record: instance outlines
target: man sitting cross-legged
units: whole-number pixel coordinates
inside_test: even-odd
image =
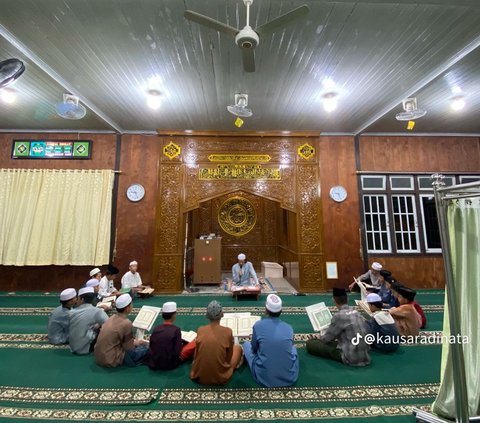
[[[202,384],[226,384],[231,378],[234,371],[241,363],[243,352],[242,348],[238,345],[234,345],[234,341],[231,329],[220,325],[220,321],[223,316],[222,306],[216,300],[208,303],[206,317],[210,320],[210,324],[198,328],[196,342],[196,348],[190,375],[191,379]]]
[[[281,298],[274,294],[270,294],[267,298],[265,311],[267,316],[253,326],[252,342],[245,342],[243,346],[245,358],[248,363],[255,381],[261,385],[267,387],[283,387],[292,385],[298,380],[299,364],[297,350],[293,343],[293,330],[290,325],[282,321],[279,317],[282,311],[282,303]]]
[[[78,298],[77,307],[72,310],[69,315],[70,319],[69,340],[69,344],[72,352],[76,354],[87,354],[93,350],[101,325],[108,319],[108,315],[101,309],[93,306],[92,303],[96,295],[93,287],[83,287],[78,292]]]
[[[364,319],[358,311],[353,309],[348,306],[348,298],[345,289],[341,288],[333,288],[333,299],[338,310],[333,316],[330,325],[324,334],[318,339],[312,339],[307,341],[306,345],[307,351],[311,354],[340,361],[349,366],[365,366],[370,364],[369,347],[364,340],[366,333]]]
[[[174,302],[166,302],[162,307],[162,316],[164,323],[156,327],[150,337],[150,347],[147,363],[151,370],[172,370],[185,361],[192,357],[195,351],[196,344],[195,341],[183,344],[180,328],[174,325],[177,313],[177,304]]]
[[[391,352],[395,351],[399,348],[400,336],[395,321],[388,311],[389,310],[383,310],[383,304],[382,299],[379,294],[372,293],[367,296],[367,301],[369,308],[372,313],[372,318],[366,321],[367,332],[375,338],[369,343],[373,348],[383,352]]]
[[[70,317],[70,311],[77,302],[77,291],[73,288],[69,288],[62,291],[60,295],[60,300],[61,306],[59,306],[53,310],[49,317],[48,324],[48,338],[50,344],[57,345],[68,343],[69,335]]]
[[[415,296],[415,291],[401,285],[396,285],[395,288],[400,306],[392,308],[389,311],[395,321],[400,334],[406,337],[414,337],[418,336],[422,323],[422,319],[412,303]]]
[[[128,294],[123,294],[118,297],[115,304],[116,305],[117,313],[111,316],[103,325],[100,331],[95,347],[95,358],[98,365],[105,367],[117,367],[123,365],[129,367],[134,367],[142,363],[145,357],[148,353],[148,342],[143,340],[134,339],[132,332],[133,328],[132,323],[128,318],[128,314],[132,311],[132,297]]]

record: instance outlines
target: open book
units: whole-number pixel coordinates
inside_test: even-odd
[[[133,322],[133,326],[137,329],[136,339],[143,339],[145,331],[150,331],[157,318],[159,313],[161,312],[161,308],[157,307],[143,305],[141,308],[137,316]]]
[[[220,325],[231,328],[234,336],[248,336],[252,334],[253,330],[253,325],[262,318],[259,316],[253,316],[248,312],[244,313],[225,313],[223,318],[220,321]]]
[[[365,301],[359,300],[355,300],[356,305],[364,312],[371,316],[373,313],[371,312],[367,302]]]
[[[191,342],[196,339],[197,335],[198,334],[194,331],[181,331],[181,336],[182,340],[187,342]]]
[[[145,295],[149,295],[153,293],[154,291],[154,289],[152,288],[146,288],[140,291],[137,292],[140,294]]]
[[[108,309],[112,308],[113,305],[116,299],[116,297],[114,296],[108,296],[110,297],[106,297],[102,298],[102,300],[98,302],[96,306],[100,308],[108,308]]]
[[[361,300],[365,302],[366,302],[367,295],[372,292],[376,292],[380,289],[379,288],[361,281],[354,277],[353,280],[354,278],[355,283],[359,286],[361,295]]]
[[[324,302],[316,304],[306,307],[306,311],[312,325],[315,331],[323,331],[329,327],[332,317],[331,313],[327,306],[326,306]]]
[[[261,287],[260,285],[256,285],[250,286],[251,285],[245,286],[240,286],[232,285],[231,291],[234,292],[239,292],[243,291],[252,292],[256,292],[261,291]]]

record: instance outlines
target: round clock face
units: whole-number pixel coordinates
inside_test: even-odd
[[[137,202],[143,199],[143,198],[145,194],[145,188],[140,184],[133,184],[128,187],[126,194],[128,199],[133,202]]]
[[[343,202],[347,197],[347,193],[346,189],[342,186],[335,186],[333,187],[332,187],[329,194],[332,200],[336,201],[337,202]]]

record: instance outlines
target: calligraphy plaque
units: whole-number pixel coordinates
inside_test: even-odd
[[[266,167],[261,165],[247,164],[238,165],[234,164],[222,164],[215,167],[203,167],[199,168],[199,180],[281,180],[281,170],[278,166],[272,167]]]
[[[254,206],[250,201],[242,197],[236,196],[226,200],[220,207],[218,214],[218,221],[223,230],[228,234],[239,237],[244,235],[251,231],[254,227],[256,222],[256,214]]]

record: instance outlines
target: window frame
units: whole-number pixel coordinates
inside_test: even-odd
[[[363,216],[365,239],[365,244],[367,248],[367,252],[373,254],[392,254],[392,244],[390,226],[390,218],[388,206],[388,196],[386,192],[380,193],[372,193],[368,193],[362,194],[361,200],[362,202]],[[373,231],[367,231],[367,220],[366,222],[367,213],[365,211],[365,205],[364,201],[366,197],[382,197],[384,200],[385,213],[384,211],[386,222],[385,220],[387,239],[387,249],[381,250],[370,250],[368,247],[368,237],[367,232],[373,234],[377,233]],[[379,231],[380,234],[384,233],[384,231]],[[368,214],[373,214],[370,211]]]
[[[424,250],[426,254],[441,254],[443,249],[439,248],[429,248],[428,245],[428,241],[426,228],[425,221],[425,214],[423,202],[422,198],[428,197],[429,198],[434,197],[433,190],[431,194],[423,192],[418,195],[419,199],[419,205],[421,210],[422,222],[423,239],[424,245]]]
[[[389,195],[391,204],[392,222],[393,237],[395,241],[395,252],[402,255],[407,254],[412,254],[421,253],[421,249],[419,232],[418,227],[419,226],[418,219],[418,211],[416,205],[416,197],[415,193],[410,192],[409,194],[405,193],[400,193],[396,192]],[[407,198],[411,198],[412,202],[411,206],[413,213],[400,213],[399,216],[405,216],[403,215],[413,214],[414,224],[413,222],[414,230],[410,230],[406,232],[402,230],[397,231],[395,227],[395,218],[396,214],[394,211],[394,204],[393,206],[394,197],[400,198],[401,197]],[[397,241],[397,233],[401,233],[402,235],[406,233],[410,235],[413,233],[415,237],[416,249],[411,249],[407,250],[399,248]]]

